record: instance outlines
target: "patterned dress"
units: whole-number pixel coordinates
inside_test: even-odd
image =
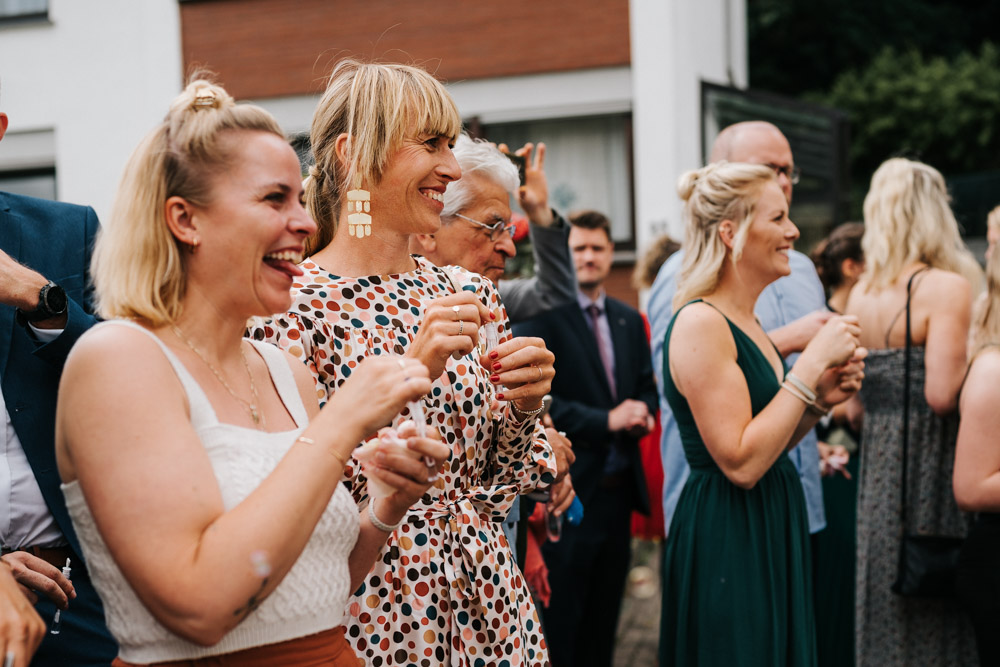
[[[866,360],[865,379],[860,394],[864,409],[857,516],[856,661],[858,667],[955,666],[976,665],[976,653],[971,624],[956,600],[903,598],[889,589],[896,577],[899,547],[903,529],[900,520],[902,460],[901,443],[905,348],[871,350]],[[959,511],[953,496],[951,481],[958,422],[957,415],[939,417],[930,409],[924,396],[925,376],[924,347],[912,347],[911,366],[908,489],[908,530],[914,533],[961,536],[967,534],[968,518]]]
[[[451,359],[424,402],[428,422],[436,426],[453,452],[440,478],[408,513],[403,524],[390,537],[365,581],[348,603],[348,636],[357,654],[371,666],[394,665],[545,665],[549,661],[536,610],[500,527],[516,496],[552,482],[555,474],[554,456],[536,419],[517,424],[505,406],[495,414],[489,408],[494,391],[475,351],[457,360]],[[333,276],[308,259],[300,266],[306,273],[296,280],[290,312],[252,324],[251,337],[268,340],[303,360],[314,375],[321,404],[326,401],[363,357],[382,354],[402,355],[414,337],[427,302],[464,288],[475,292],[498,316],[498,337],[501,343],[511,337],[505,311],[491,282],[457,267],[439,268],[416,256],[417,270],[397,275],[348,278]],[[358,466],[352,462],[344,472],[359,504],[367,501],[367,483]]]

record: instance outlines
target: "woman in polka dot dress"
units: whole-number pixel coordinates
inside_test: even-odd
[[[552,355],[538,339],[512,338],[504,309],[491,282],[457,267],[439,268],[407,251],[411,233],[433,234],[440,226],[441,199],[447,184],[462,175],[450,149],[461,128],[456,108],[442,86],[423,70],[399,65],[369,65],[345,60],[334,71],[313,120],[312,139],[316,163],[306,187],[307,206],[320,228],[293,288],[294,302],[289,312],[252,325],[253,337],[271,341],[305,361],[314,375],[321,403],[336,391],[363,357],[387,354],[418,358],[428,366],[434,386],[422,404],[428,422],[440,431],[453,452],[440,477],[393,532],[363,584],[348,604],[348,638],[367,665],[547,665],[548,658],[535,607],[500,528],[516,495],[550,484],[556,472],[552,451],[536,418],[554,372]],[[357,460],[345,472],[358,503],[368,502],[368,482]],[[410,418],[409,409],[396,422]]]

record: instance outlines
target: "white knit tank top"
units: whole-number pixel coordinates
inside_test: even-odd
[[[142,603],[111,556],[99,532],[77,481],[61,485],[69,512],[80,541],[92,580],[104,604],[107,627],[120,645],[120,657],[127,662],[142,664],[213,656],[309,635],[340,626],[350,592],[348,557],[357,540],[360,525],[358,508],[347,489],[340,484],[296,563],[262,604],[217,644],[206,648],[182,639],[160,625]],[[274,434],[219,422],[204,392],[176,356],[153,333],[135,323],[120,320],[102,323],[96,326],[128,326],[146,333],[158,343],[183,384],[190,405],[191,421],[213,466],[226,511],[238,505],[271,473],[309,421],[292,373],[282,352],[269,344],[251,341],[265,361],[278,394],[298,428]]]

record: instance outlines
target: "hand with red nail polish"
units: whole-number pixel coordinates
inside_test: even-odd
[[[503,387],[503,394],[497,394],[497,399],[512,402],[516,410],[523,412],[533,411],[541,406],[542,397],[550,392],[552,379],[555,373],[554,366],[554,355],[546,348],[545,343],[541,338],[525,337],[516,337],[501,344],[488,355],[483,355],[480,360],[484,367],[493,371],[490,381]]]

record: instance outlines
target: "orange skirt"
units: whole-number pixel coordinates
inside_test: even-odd
[[[112,667],[272,667],[276,665],[291,667],[357,667],[359,662],[345,636],[345,626],[341,626],[312,635],[269,645],[250,648],[236,652],[202,658],[156,663],[145,666],[129,663],[117,658],[112,662]]]

